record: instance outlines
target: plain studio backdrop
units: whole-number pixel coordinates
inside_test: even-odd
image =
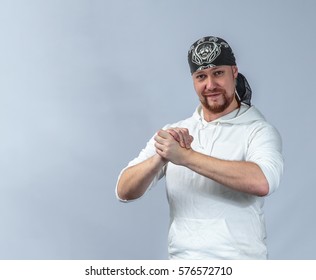
[[[277,192],[266,198],[265,208],[268,234],[269,255],[271,259],[316,259],[315,184],[315,113],[316,93],[315,63],[316,35],[315,1],[264,1],[242,0],[237,1],[155,0],[60,0],[48,1],[0,0],[0,259],[167,259],[168,206],[163,181],[136,203],[122,204],[115,199],[114,190],[118,174],[125,165],[138,154],[152,135],[164,125],[191,116],[198,103],[193,87],[186,58],[188,47],[201,36],[214,35],[225,38],[234,50],[240,71],[246,76],[253,90],[253,103],[281,133],[284,146],[285,172]]]

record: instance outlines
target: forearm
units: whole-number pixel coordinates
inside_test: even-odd
[[[258,165],[252,162],[240,161],[233,161],[223,160],[212,157],[196,152],[193,150],[189,150],[182,165],[183,165],[196,172],[219,183],[235,190],[259,196],[267,195],[269,191],[269,185],[262,171]]]
[[[143,195],[154,178],[163,167],[165,165],[166,161],[162,159],[159,155],[155,155],[150,158],[140,163],[130,167],[125,170],[120,177],[117,187],[117,193],[119,197],[123,200],[130,200],[138,198]]]

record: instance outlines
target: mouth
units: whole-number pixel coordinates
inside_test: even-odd
[[[217,88],[219,89],[215,89],[211,91],[208,90],[204,91],[205,92],[201,94],[206,98],[214,98],[222,95],[226,92],[224,90]]]
[[[221,93],[208,93],[210,94],[205,94],[203,95],[205,99],[206,98],[215,99],[223,94]]]

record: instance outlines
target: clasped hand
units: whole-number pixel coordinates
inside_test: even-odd
[[[170,161],[175,164],[183,165],[186,157],[191,150],[191,145],[193,138],[189,133],[188,129],[184,128],[170,128],[170,129],[158,131],[154,139],[156,140],[155,146],[157,154],[161,156],[165,161]]]

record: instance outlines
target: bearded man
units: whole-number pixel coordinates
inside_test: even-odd
[[[192,116],[171,125],[166,126],[155,134],[136,158],[120,173],[116,188],[117,198],[123,202],[132,201],[141,197],[165,175],[168,201],[170,209],[170,224],[168,240],[169,259],[267,259],[266,233],[263,207],[264,197],[270,195],[278,188],[283,169],[282,147],[281,138],[277,130],[267,122],[257,108],[251,104],[252,91],[245,77],[239,73],[233,51],[226,41],[218,37],[208,36],[197,40],[189,49],[188,60],[195,90],[200,102]]]

